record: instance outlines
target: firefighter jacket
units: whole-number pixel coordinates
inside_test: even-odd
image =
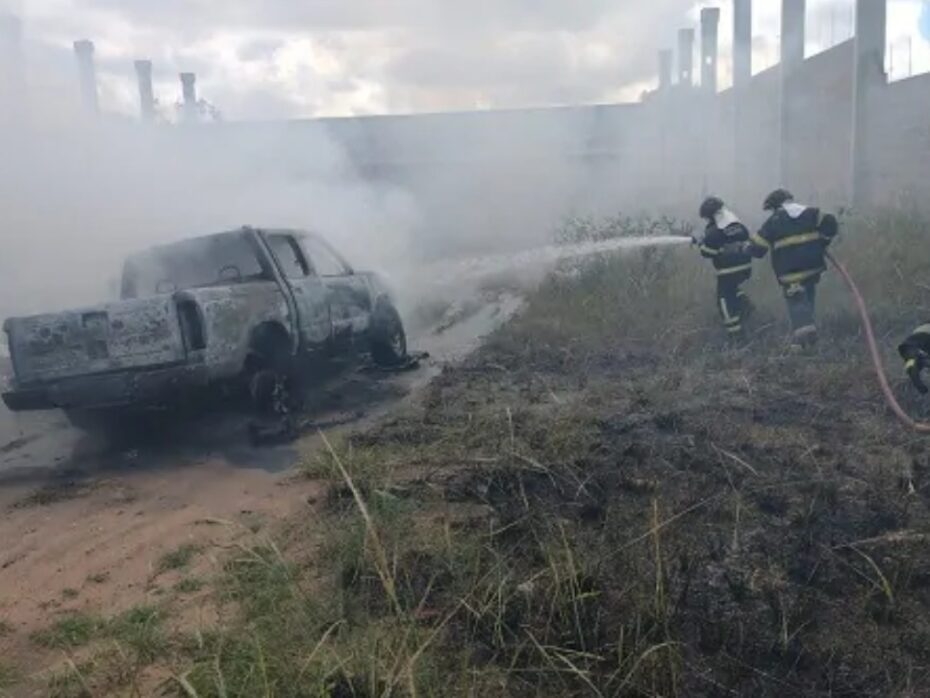
[[[789,202],[775,211],[763,225],[759,233],[751,235],[749,249],[753,256],[761,258],[771,251],[773,268],[777,279],[782,285],[789,286],[817,279],[826,270],[825,255],[826,248],[838,232],[838,222],[833,215],[821,213],[819,209]]]
[[[725,209],[707,227],[699,247],[701,255],[712,260],[718,277],[742,276],[749,277],[752,259],[746,244],[750,237],[747,228],[731,213]]]

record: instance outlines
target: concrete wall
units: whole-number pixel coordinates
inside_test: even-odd
[[[706,193],[719,193],[743,210],[757,214],[765,194],[780,185],[790,188],[800,199],[833,208],[850,204],[852,182],[854,42],[848,41],[807,59],[785,84],[790,126],[786,133],[785,173],[778,171],[782,132],[780,113],[781,73],[779,65],[758,74],[743,88],[726,90],[710,100],[694,91],[657,95],[642,106],[649,115],[642,121],[665,132],[659,156],[662,175],[649,192],[658,206],[674,206],[675,201],[695,201]],[[877,85],[869,94],[869,136],[867,140],[870,188],[864,205],[896,204],[902,200],[930,209],[930,74],[894,83]],[[648,157],[647,149],[636,153],[637,158]]]
[[[792,188],[798,198],[830,208],[849,204],[851,193],[854,44],[850,40],[803,62],[785,85],[789,123],[784,172],[780,172],[782,79],[779,65],[758,74],[744,87],[709,96],[698,89],[674,88],[652,95],[641,104],[466,113],[311,120],[283,123],[224,125],[207,129],[197,148],[227,150],[245,134],[263,144],[263,159],[297,177],[312,176],[322,142],[343,154],[346,173],[373,183],[403,190],[413,198],[421,218],[418,235],[426,245],[438,238],[464,248],[512,243],[516,247],[546,238],[563,215],[658,212],[693,218],[700,198],[714,192],[730,200],[750,222],[760,219],[763,196],[777,186]],[[876,88],[870,100],[869,160],[872,170],[869,204],[893,203],[906,196],[930,207],[930,75]]]
[[[874,131],[868,154],[872,169],[870,198],[874,201],[885,203],[905,202],[930,209],[930,75],[922,75],[885,86],[873,94],[870,108],[874,116]]]
[[[851,77],[852,43],[848,42],[807,60],[796,72],[786,86],[789,99],[790,138],[787,142],[785,172],[780,174],[781,128],[780,94],[782,89],[780,68],[776,66],[756,75],[745,87],[724,91],[706,105],[710,128],[707,136],[709,157],[705,167],[705,191],[719,193],[743,211],[757,216],[766,193],[779,186],[787,186],[801,199],[833,207],[846,203],[851,155],[851,134],[852,86]],[[692,186],[691,199],[701,194]]]
[[[789,109],[792,122],[791,137],[787,142],[787,156],[784,182],[800,199],[821,202],[827,206],[834,207],[847,201],[850,183],[853,94],[852,70],[854,54],[854,43],[849,41],[808,59],[786,86]]]

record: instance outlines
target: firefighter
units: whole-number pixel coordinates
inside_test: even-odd
[[[704,234],[695,240],[703,257],[711,259],[717,276],[717,305],[727,333],[735,340],[743,336],[743,323],[752,306],[745,292],[740,286],[751,277],[752,259],[747,249],[749,231],[718,197],[708,197],[700,206],[699,215],[707,224]]]
[[[763,209],[771,214],[758,233],[750,235],[749,252],[755,257],[762,258],[771,250],[773,269],[784,295],[792,328],[793,346],[800,348],[810,347],[816,342],[815,305],[817,284],[826,268],[825,251],[838,232],[838,223],[835,216],[823,213],[817,208],[804,206],[794,202],[793,195],[785,189],[776,189],[765,199]]]
[[[916,328],[904,341],[898,348],[900,354],[905,363],[905,370],[915,388],[922,394],[927,394],[928,388],[922,380],[921,372],[930,366],[930,324],[925,324]]]

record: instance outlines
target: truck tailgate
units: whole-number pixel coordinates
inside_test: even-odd
[[[169,365],[184,360],[185,350],[175,304],[169,295],[125,301],[58,313],[8,319],[4,327],[9,336],[11,351],[18,384],[23,385],[82,375]]]

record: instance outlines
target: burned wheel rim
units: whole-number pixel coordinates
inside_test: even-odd
[[[389,342],[391,349],[399,358],[406,354],[406,339],[402,327],[395,321],[391,334]]]
[[[371,349],[372,357],[377,364],[384,366],[395,365],[403,361],[407,353],[406,335],[401,318],[394,307],[389,305],[382,305],[379,309],[374,322],[371,340]]]

